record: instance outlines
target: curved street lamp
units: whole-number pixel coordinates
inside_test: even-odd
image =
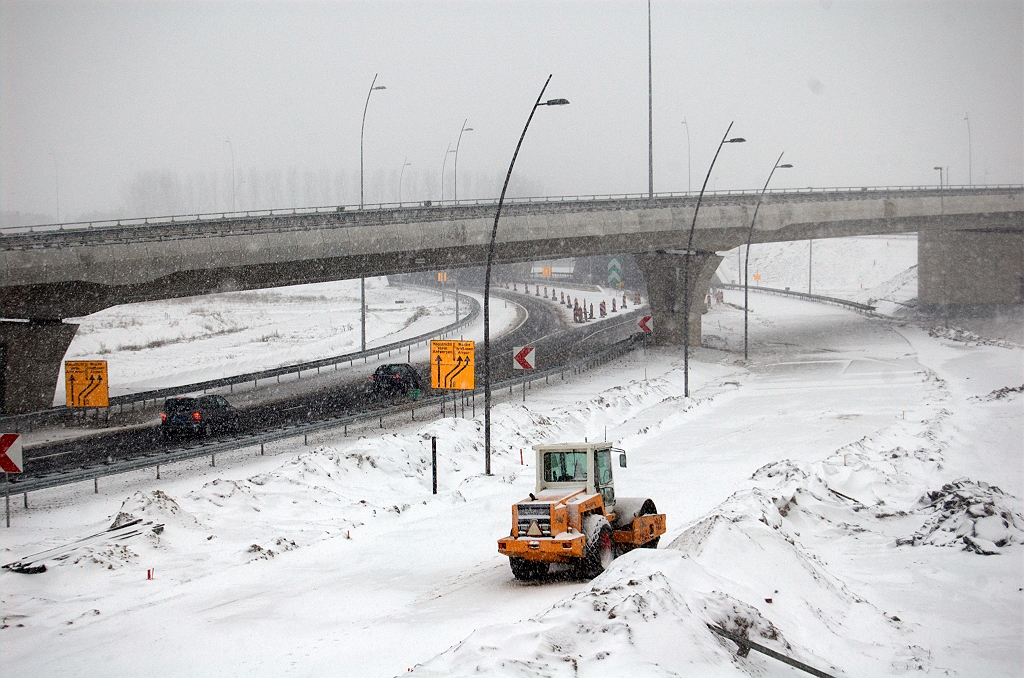
[[[233,151],[233,147],[231,143],[230,138],[227,138],[225,143],[229,144],[229,149],[231,157],[232,185],[232,212],[236,211],[235,188],[235,168]]]
[[[56,222],[60,224],[60,213],[59,190],[59,174],[57,160],[55,153],[51,151],[49,154],[53,159],[55,175],[55,193],[56,215]]]
[[[964,119],[967,124],[968,139],[969,171],[969,180],[968,185],[973,187],[972,162],[972,153],[971,132],[969,116],[969,112],[967,112]]]
[[[404,176],[404,168],[412,164],[407,162],[407,156],[403,162],[400,174],[399,197],[399,207],[402,203],[402,184]]]
[[[685,117],[682,123],[686,128],[687,137],[688,165],[688,187],[687,191],[688,193],[692,190],[691,183],[691,169],[690,146],[690,140],[689,129],[688,124]]]
[[[441,197],[440,201],[443,205],[444,195],[443,186],[444,182],[444,178],[447,155],[456,152],[450,148],[450,143],[449,143],[445,154],[442,166],[441,179]]]
[[[466,127],[468,120],[466,118],[460,132],[455,151],[454,189],[454,199],[457,204],[457,179],[458,157],[459,148],[461,143],[461,138],[463,133],[469,131],[473,131],[473,128]]]
[[[748,282],[749,260],[749,250],[751,245],[752,237],[758,211],[767,187],[776,169],[787,168],[792,168],[792,164],[779,164],[784,153],[783,151],[780,155],[772,169],[760,194],[755,209],[747,238],[744,268],[744,359],[748,360]]]
[[[705,190],[715,163],[723,145],[727,143],[742,143],[746,141],[743,137],[728,139],[729,132],[734,123],[731,122],[718,148],[710,166],[700,192],[694,213],[685,253],[684,266],[684,397],[689,397],[688,373],[689,339],[690,328],[689,326],[690,310],[689,275],[690,261],[692,257],[692,244],[697,217]]]
[[[485,475],[491,475],[490,460],[491,447],[490,420],[491,386],[490,379],[489,305],[489,296],[491,275],[498,224],[504,199],[516,159],[530,123],[538,106],[557,106],[570,104],[568,100],[563,98],[540,101],[552,76],[550,73],[532,109],[512,157],[499,199],[490,238],[485,270],[483,315],[484,347],[484,394],[485,398],[484,409]]]
[[[364,165],[363,160],[364,158],[363,143],[365,127],[365,120],[370,97],[373,91],[386,89],[386,86],[375,86],[375,82],[379,74],[375,74],[368,93],[362,118],[360,141],[360,209],[362,209],[364,204]]]

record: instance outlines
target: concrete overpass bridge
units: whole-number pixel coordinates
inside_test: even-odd
[[[77,326],[61,322],[123,303],[370,276],[483,265],[496,205],[490,200],[449,203],[252,212],[12,229],[0,235],[0,395],[3,412],[29,411],[49,406],[60,364]],[[927,306],[1020,304],[1024,298],[1024,186],[968,188],[874,188],[767,192],[760,206],[753,243],[914,232],[919,233],[919,300]],[[699,343],[703,294],[721,259],[717,253],[745,243],[759,191],[706,193],[702,204],[691,253],[684,253],[697,195],[607,196],[520,199],[506,202],[497,239],[496,263],[633,252],[645,276],[660,343],[681,343],[684,313],[681,271],[689,258],[691,286],[691,338]]]

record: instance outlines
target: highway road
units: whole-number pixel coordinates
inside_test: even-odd
[[[523,294],[497,290],[492,293],[495,298],[508,300],[520,307],[520,317],[512,330],[492,342],[492,381],[512,376],[512,347],[522,345],[536,345],[538,357],[536,368],[540,369],[566,363],[637,332],[635,312],[579,326],[566,323],[560,311],[549,301]],[[278,399],[269,399],[240,410],[241,430],[218,437],[242,436],[288,425],[320,420],[340,415],[380,410],[384,411],[400,400],[375,400],[369,393],[366,377],[354,377],[326,388],[309,379],[309,391]],[[87,436],[25,448],[25,476],[56,472],[87,465],[124,459],[150,452],[175,448],[192,441],[162,440],[158,426],[137,426],[103,431]],[[425,361],[414,364],[429,392],[429,366]],[[482,385],[482,372],[478,365],[477,386]]]

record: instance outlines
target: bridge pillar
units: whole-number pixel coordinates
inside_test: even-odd
[[[660,252],[634,254],[634,256],[645,278],[652,315],[654,319],[654,341],[660,345],[682,345],[684,341],[684,304],[685,300],[684,283],[687,276],[684,271],[686,255],[682,253]],[[690,255],[689,328],[689,342],[691,346],[699,346],[701,342],[701,315],[707,311],[705,297],[711,281],[723,257],[711,252],[695,252]]]
[[[57,320],[34,320],[27,322],[0,321],[0,413],[13,414],[34,411],[51,407],[62,360],[77,330],[78,325],[64,324]]]
[[[1024,233],[1020,230],[921,230],[918,235],[918,298],[920,306],[926,310],[941,310],[984,314],[996,307],[1024,304]]]

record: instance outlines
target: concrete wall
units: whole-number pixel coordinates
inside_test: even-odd
[[[955,308],[966,311],[973,309],[983,313],[986,307],[1024,304],[1024,230],[946,230],[921,231],[918,236],[918,300],[923,309]]]

